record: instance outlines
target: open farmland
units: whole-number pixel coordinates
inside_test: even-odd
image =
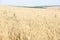
[[[54,8],[56,7],[51,8],[53,7],[49,8],[44,8],[46,9],[40,8],[30,8],[18,7],[4,6],[0,6],[0,40],[60,40],[60,8],[58,7]]]

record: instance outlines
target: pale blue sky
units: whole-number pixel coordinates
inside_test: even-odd
[[[34,6],[47,5],[60,5],[60,0],[0,0],[0,5],[9,5],[22,6]]]

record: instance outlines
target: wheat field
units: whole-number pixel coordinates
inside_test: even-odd
[[[60,8],[59,7],[55,8],[56,7],[50,8],[44,8],[46,9],[40,8],[29,8],[19,7],[5,6],[0,6],[0,40],[60,40]]]

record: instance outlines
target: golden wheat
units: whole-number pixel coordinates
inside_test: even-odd
[[[40,9],[36,8],[27,8],[19,7],[21,8],[17,7],[12,7],[4,6],[0,6],[0,40],[60,40],[60,8],[51,8],[41,9],[39,8]]]

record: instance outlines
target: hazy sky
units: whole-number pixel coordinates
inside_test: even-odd
[[[0,0],[0,5],[9,5],[22,6],[34,6],[47,5],[60,5],[60,0]]]

